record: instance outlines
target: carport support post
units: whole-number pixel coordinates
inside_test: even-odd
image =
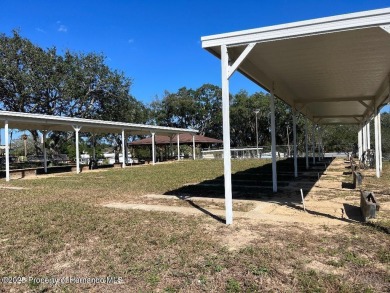
[[[232,224],[233,220],[232,199],[231,167],[230,138],[230,127],[229,86],[229,77],[228,73],[229,67],[229,59],[227,47],[226,45],[221,45],[221,61],[222,83],[222,104],[223,126],[223,149],[224,171],[225,202],[226,225]]]
[[[277,180],[276,151],[276,147],[275,118],[275,103],[274,90],[272,87],[270,100],[271,120],[271,143],[272,163],[272,170],[273,188],[273,192],[277,192]]]
[[[44,163],[44,172],[47,173],[47,156],[46,143],[46,139],[47,131],[45,130],[43,131],[42,132],[42,141],[43,147]]]
[[[129,133],[126,135],[125,133],[125,158],[127,164],[129,160],[128,153],[129,153],[128,144]]]
[[[381,125],[381,114],[379,110],[378,112],[378,123],[379,145],[379,160],[380,174],[382,171],[382,142]]]
[[[297,114],[294,108],[293,109],[292,113],[293,117],[293,132],[294,156],[294,177],[298,177],[298,170],[297,153],[297,143],[296,122]]]
[[[180,158],[180,141],[179,132],[177,135],[177,159],[179,162]]]
[[[364,122],[363,131],[363,135],[362,139],[363,143],[363,152],[367,150],[367,124],[365,120]]]
[[[192,137],[193,149],[193,160],[197,159],[196,158],[196,155],[195,150],[196,152],[195,143],[195,136],[193,133]]]
[[[305,120],[305,148],[306,164],[306,170],[309,169],[309,143],[307,138],[307,134],[308,130],[307,127],[307,117]]]
[[[80,162],[79,145],[79,132],[81,128],[82,127],[76,126],[72,126],[75,132],[75,137],[76,143],[75,141],[76,151],[76,173],[79,174],[80,172]]]
[[[361,160],[363,151],[362,150],[362,127],[363,126],[359,125],[358,138],[358,159]]]
[[[376,176],[378,178],[380,178],[380,159],[379,140],[379,124],[380,122],[378,113],[379,111],[377,107],[375,109],[374,123],[375,125],[375,158]]]
[[[370,133],[370,121],[368,121],[367,124],[367,149],[371,149]]]
[[[313,123],[312,130],[312,156],[313,164],[315,164],[315,148],[316,140],[315,142],[316,137],[315,136],[316,125],[314,124]]]
[[[155,165],[155,134],[154,132],[150,133],[152,134],[152,165]]]
[[[6,181],[10,181],[10,170],[9,153],[9,127],[7,119],[5,122],[4,136],[5,138],[5,154],[6,172]]]
[[[321,158],[323,161],[324,157],[324,152],[323,137],[323,131],[322,126],[319,130],[320,141],[321,151]]]
[[[125,150],[126,150],[125,147],[126,142],[125,141],[125,132],[123,128],[122,131],[122,138],[121,136],[122,144],[122,168],[125,168],[126,167],[126,163]]]

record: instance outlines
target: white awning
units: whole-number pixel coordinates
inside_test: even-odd
[[[202,47],[221,59],[221,45],[227,46],[232,72],[236,69],[267,91],[274,89],[274,94],[317,124],[360,124],[374,114],[374,108],[388,102],[390,77],[390,8],[382,9],[298,22],[255,29],[202,37]]]
[[[62,131],[74,131],[74,126],[81,127],[81,132],[100,133],[120,133],[124,130],[132,135],[142,135],[149,134],[152,132],[162,134],[173,135],[183,133],[191,133],[196,134],[198,130],[168,127],[139,124],[118,122],[98,120],[77,118],[67,117],[25,113],[5,111],[0,111],[0,121],[8,121],[9,128],[33,130]]]

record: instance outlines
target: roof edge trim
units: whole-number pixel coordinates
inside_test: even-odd
[[[380,9],[321,18],[290,23],[260,28],[213,35],[201,37],[202,44],[202,48],[206,48],[224,45],[240,45],[252,42],[256,42],[273,41],[277,40],[329,33],[348,30],[390,25],[390,8]]]

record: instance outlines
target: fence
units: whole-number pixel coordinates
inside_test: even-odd
[[[231,159],[252,159],[256,158],[263,159],[268,159],[272,158],[271,150],[271,146],[262,146],[258,147],[231,148]],[[206,159],[223,159],[223,149],[205,149],[201,151],[201,158]],[[293,150],[292,146],[278,145],[276,148],[276,153],[278,158],[284,158],[289,157],[293,155]]]

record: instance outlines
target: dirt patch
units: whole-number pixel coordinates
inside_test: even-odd
[[[339,268],[337,268],[331,265],[325,264],[319,261],[315,260],[312,261],[306,265],[306,269],[313,270],[317,272],[328,274],[333,274],[342,275],[343,273],[343,271]]]
[[[241,203],[250,204],[252,208],[247,210],[233,211],[234,219],[243,218],[257,223],[262,222],[281,224],[290,223],[297,223],[315,225],[328,225],[332,226],[348,224],[357,220],[355,213],[358,206],[359,196],[359,192],[355,190],[342,189],[342,181],[345,180],[343,173],[346,165],[345,161],[335,160],[328,166],[327,174],[320,178],[312,188],[306,192],[305,203],[306,212],[303,208],[303,205],[300,199],[298,200],[296,196],[288,196],[284,195],[275,197],[271,200],[264,199],[254,200],[233,200],[234,204]],[[190,197],[190,198],[157,194],[147,194],[143,196],[149,200],[154,199],[158,200],[160,199],[176,201],[181,200],[189,200],[197,202],[197,205],[186,207],[174,205],[145,203],[109,202],[102,205],[111,208],[128,209],[181,213],[187,215],[198,215],[215,216],[224,219],[223,198]],[[291,188],[291,195],[297,193],[295,189]],[[347,206],[350,210],[354,210],[354,214],[345,210]],[[324,180],[328,176],[328,180]]]
[[[4,189],[17,190],[28,190],[29,188],[22,187],[10,186],[0,185],[0,189]]]

